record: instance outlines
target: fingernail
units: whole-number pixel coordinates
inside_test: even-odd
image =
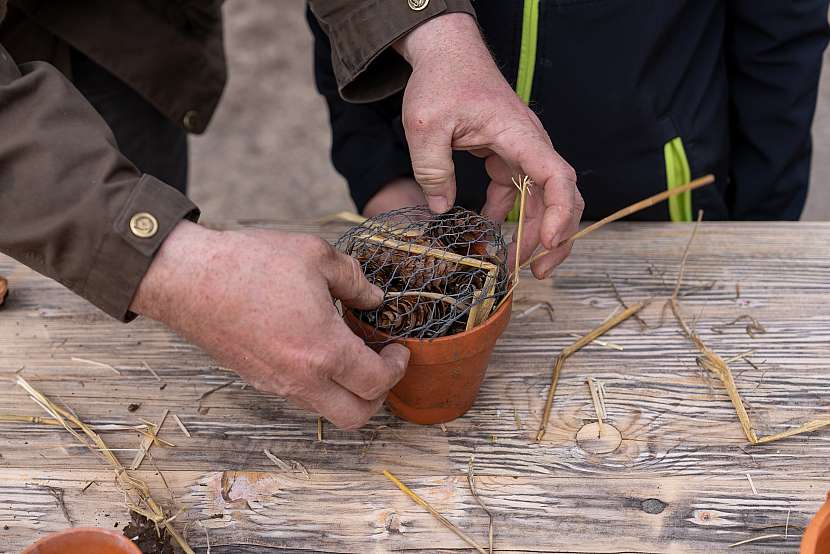
[[[446,197],[442,196],[427,196],[428,205],[432,211],[438,213],[442,213],[446,212],[449,208],[448,201]]]

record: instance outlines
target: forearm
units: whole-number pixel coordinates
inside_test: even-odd
[[[409,66],[390,46],[403,36],[436,16],[459,12],[475,15],[470,0],[431,0],[426,8],[417,11],[410,8],[405,0],[309,0],[309,6],[323,29],[331,40],[333,52],[332,60],[340,94],[347,100],[355,102],[368,102],[385,98],[403,89],[409,74]]]
[[[414,68],[418,63],[434,57],[449,58],[463,61],[464,56],[471,56],[478,60],[491,58],[490,52],[485,45],[476,21],[473,17],[465,13],[449,13],[425,22],[394,43],[393,48]]]
[[[130,302],[159,245],[182,217],[197,215],[195,206],[171,188],[148,175],[142,175],[119,152],[111,133],[97,113],[59,72],[47,64],[37,63],[17,67],[4,50],[0,49],[0,196],[0,250],[45,275],[58,281],[116,318],[128,319]],[[144,212],[153,217],[141,219],[137,228],[134,217]],[[141,228],[151,231],[145,237]]]

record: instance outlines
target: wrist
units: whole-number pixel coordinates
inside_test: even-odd
[[[141,281],[130,306],[131,311],[149,318],[161,321],[167,321],[171,309],[175,311],[175,306],[183,293],[191,289],[201,273],[202,263],[210,257],[207,246],[213,242],[216,232],[184,219],[172,230],[162,244]]]
[[[469,14],[461,12],[454,12],[437,16],[426,21],[405,35],[393,44],[393,48],[414,67],[422,61],[463,48],[481,48],[489,57],[489,53],[485,46],[475,18]]]

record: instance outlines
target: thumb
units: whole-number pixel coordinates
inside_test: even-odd
[[[425,125],[421,120],[417,120],[416,124],[410,125],[405,120],[405,130],[411,158],[414,178],[421,187],[431,210],[437,213],[444,213],[455,203],[456,186],[451,144],[451,131]]]
[[[365,277],[358,261],[350,256],[334,251],[334,256],[330,262],[322,264],[322,271],[327,281],[330,292],[332,296],[339,299],[346,306],[358,309],[369,309],[377,307],[383,301],[383,291],[378,287],[370,283]]]
[[[387,366],[396,372],[395,384],[404,376],[410,357],[410,351],[405,347],[399,344],[392,343],[380,350],[379,354]]]

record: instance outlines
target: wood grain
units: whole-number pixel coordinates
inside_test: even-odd
[[[342,432],[327,424],[324,442],[317,441],[317,417],[252,390],[201,352],[158,324],[141,319],[127,326],[114,322],[77,297],[9,259],[0,257],[0,269],[12,290],[0,318],[0,414],[43,415],[11,382],[18,370],[38,389],[94,425],[141,423],[139,418],[154,420],[165,408],[180,418],[192,436],[186,438],[171,416],[159,433],[177,448],[152,447],[152,456],[184,508],[180,525],[206,518],[213,552],[328,551],[334,552],[463,550],[464,545],[390,485],[379,473],[388,468],[468,533],[486,543],[486,517],[469,494],[464,480],[470,455],[474,453],[481,496],[496,514],[495,550],[523,552],[721,552],[727,544],[770,531],[763,526],[782,524],[789,509],[793,525],[804,525],[830,486],[830,431],[824,430],[766,445],[747,446],[731,404],[717,379],[706,375],[695,365],[696,349],[684,339],[668,312],[660,327],[662,302],[671,292],[691,225],[616,223],[578,242],[569,260],[546,282],[524,275],[516,294],[515,314],[545,300],[556,307],[554,323],[542,309],[512,323],[498,344],[476,405],[466,416],[441,428],[406,424],[383,411],[361,432]],[[726,359],[751,349],[757,369],[740,359],[730,364],[759,435],[783,431],[809,419],[830,416],[830,224],[729,224],[703,223],[691,250],[682,293],[685,313],[707,344]],[[62,487],[73,523],[110,525],[126,521],[121,499],[99,461],[60,429],[28,423],[0,423],[0,552],[14,552],[43,533],[65,527],[65,517],[43,485]],[[628,303],[655,299],[641,314],[649,329],[630,319],[606,337],[625,348],[618,352],[592,343],[570,359],[561,376],[548,431],[542,444],[534,444],[554,355],[618,308],[608,275]],[[605,385],[607,422],[621,432],[621,446],[609,454],[592,454],[576,445],[576,432],[597,418],[584,380],[591,375]],[[277,457],[300,461],[313,479],[278,473],[262,451],[266,448]],[[768,331],[751,339],[740,323],[717,332],[710,330],[746,313],[756,317]],[[104,436],[113,448],[139,448],[140,435],[115,431]],[[344,227],[292,225],[277,228],[336,238]],[[797,537],[787,541],[746,545],[740,551],[761,552],[768,548],[797,552]],[[221,494],[221,487],[242,479],[237,486],[250,500]],[[204,545],[204,531],[193,523],[187,534],[194,545]],[[122,374],[73,361],[73,357],[110,364]],[[166,498],[161,480],[148,470],[140,473]],[[231,380],[237,381],[200,401],[201,394]],[[135,456],[135,450],[117,453],[125,464]],[[760,495],[754,496],[745,475],[750,472]],[[80,489],[91,480],[99,481],[81,494]]]

